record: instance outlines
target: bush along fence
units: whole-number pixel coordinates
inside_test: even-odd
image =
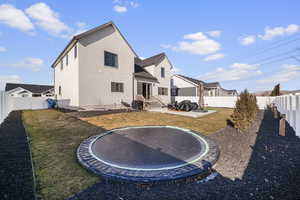
[[[256,97],[255,95],[251,94],[246,90],[245,91],[241,93],[237,101],[236,100],[236,105],[234,109],[233,113],[231,116],[234,127],[241,131],[245,131],[252,124],[256,117],[258,110],[257,102]]]

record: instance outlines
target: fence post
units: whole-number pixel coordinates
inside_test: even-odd
[[[296,135],[300,137],[300,95],[296,95],[296,99],[295,102],[296,100],[295,105],[296,103],[295,107],[296,105],[295,110],[296,114],[295,121],[295,129]]]
[[[274,112],[273,110],[274,114],[274,118],[277,119],[278,119],[278,111],[276,106],[273,106]]]
[[[286,124],[285,116],[286,118],[285,114],[282,114],[281,117],[279,127],[279,135],[284,136],[285,136],[285,122]]]

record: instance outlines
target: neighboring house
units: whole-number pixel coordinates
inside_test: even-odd
[[[136,99],[149,99],[156,98],[166,103],[170,103],[171,73],[172,66],[167,57],[164,53],[145,59],[140,59],[136,53],[113,22],[110,22],[75,36],[73,38],[57,58],[52,65],[54,69],[54,78],[55,94],[57,99],[66,99],[70,100],[70,106],[112,105],[120,105],[122,101],[129,103]]]
[[[8,95],[16,97],[50,97],[54,96],[54,87],[50,85],[42,85],[26,84],[10,83],[6,83],[5,91]]]
[[[227,90],[222,88],[218,82],[207,83],[200,80],[177,74],[172,76],[172,96],[199,96],[197,87],[202,84],[204,88],[204,96],[234,96],[238,95],[236,90]]]

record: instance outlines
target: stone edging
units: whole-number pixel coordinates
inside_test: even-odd
[[[173,169],[155,170],[150,170],[145,171],[141,170],[133,170],[123,169],[111,166],[104,163],[96,159],[90,152],[90,147],[94,140],[106,134],[108,132],[104,132],[86,139],[81,143],[77,150],[77,159],[84,167],[108,180],[125,181],[145,183],[150,183],[164,181],[172,181],[189,177],[196,175],[203,176],[209,174],[211,167],[215,164],[219,157],[220,153],[219,148],[215,142],[199,133],[186,129],[191,132],[198,135],[207,142],[208,146],[208,151],[203,157],[203,158],[192,163],[184,166]]]

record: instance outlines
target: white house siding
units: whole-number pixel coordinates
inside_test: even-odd
[[[69,99],[70,101],[70,105],[75,106],[79,106],[79,97],[78,93],[79,89],[79,70],[78,66],[79,62],[78,63],[79,57],[79,48],[77,48],[77,58],[74,58],[74,46],[68,53],[68,65],[66,65],[66,56],[63,57],[63,68],[61,71],[61,62],[60,62],[55,66],[54,71],[55,80],[54,83],[55,94],[57,99],[59,100],[64,99]],[[61,95],[59,95],[59,86],[61,86]]]
[[[171,90],[170,92],[171,84],[171,80],[172,76],[171,67],[172,67],[170,63],[166,57],[165,57],[163,61],[157,65],[154,69],[154,75],[158,80],[159,83],[154,84],[153,89],[153,96],[159,96],[159,97],[163,102],[167,104],[171,102]],[[168,88],[168,95],[158,95],[158,87],[161,87]],[[161,67],[164,67],[165,69],[165,76],[163,79],[161,76]]]
[[[154,76],[155,76],[155,67],[157,66],[153,65],[151,65],[144,68],[148,73],[149,73]]]
[[[131,102],[133,98],[133,83],[134,61],[135,54],[130,48],[120,34],[111,26],[91,34],[79,40],[78,49],[80,53],[79,56],[79,106],[94,105],[113,105],[120,104],[122,100],[126,102]],[[109,67],[104,65],[104,50],[118,55],[118,68]],[[124,85],[124,93],[111,92],[111,82],[122,82]]]
[[[176,76],[173,76],[172,87],[175,88],[186,88],[195,87],[195,84],[193,84],[185,80],[183,80],[183,79]]]
[[[171,82],[171,87],[174,88],[183,89],[187,89],[184,91],[188,91],[184,93],[189,93],[190,95],[192,91],[195,95],[193,96],[197,96],[197,91],[198,93],[196,85],[183,79],[176,76],[173,76]]]

